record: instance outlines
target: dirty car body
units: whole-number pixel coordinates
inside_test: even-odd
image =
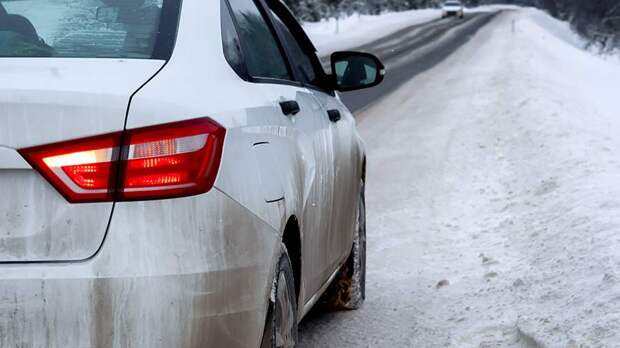
[[[260,345],[274,284],[273,280],[285,233],[296,234],[300,250],[287,250],[296,269],[297,318],[304,317],[351,254],[366,156],[352,115],[337,98],[328,76],[318,71],[314,80],[296,70],[292,56],[298,53],[282,43],[288,38],[278,28],[276,13],[283,8],[263,1],[136,0],[42,1],[0,1],[0,282],[0,346],[42,347],[250,347]],[[248,56],[244,25],[266,22],[281,57]],[[295,27],[294,35],[307,49],[309,42]],[[256,5],[262,17],[251,17]]]

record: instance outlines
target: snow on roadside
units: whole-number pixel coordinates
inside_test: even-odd
[[[370,42],[393,33],[399,30],[409,26],[426,22],[441,17],[441,12],[437,9],[425,9],[383,14],[374,16],[370,15],[353,15],[337,21],[333,18],[316,23],[304,23],[303,27],[315,45],[318,51],[320,56],[327,55],[334,51],[350,49]]]
[[[376,346],[526,347],[615,347],[620,340],[620,136],[618,89],[620,66],[575,47],[569,27],[534,9],[505,13],[444,62],[418,77],[361,115],[359,125],[368,148],[368,284],[367,317],[356,312],[356,325],[367,328]]]
[[[539,10],[532,8],[528,8],[523,10],[527,15],[528,20],[533,21],[548,32],[554,35],[558,38],[578,48],[585,48],[587,41],[569,28],[571,27],[567,22],[558,20]]]
[[[516,196],[511,202],[512,220],[521,222],[506,228],[506,233],[511,233],[514,246],[522,251],[523,263],[513,274],[519,274],[526,286],[517,292],[521,328],[531,333],[540,342],[549,347],[567,347],[616,346],[620,340],[620,200],[620,125],[618,97],[618,83],[620,79],[620,66],[604,60],[580,49],[579,40],[568,26],[541,12],[530,9],[522,13],[517,22],[517,32],[510,66],[516,79],[513,83],[514,110],[509,111],[515,135],[505,143],[506,155],[512,162],[507,166],[515,175],[515,180],[509,184]]]
[[[504,10],[520,10],[524,8],[522,6],[514,5],[482,5],[480,6],[466,9],[466,12],[494,12]]]

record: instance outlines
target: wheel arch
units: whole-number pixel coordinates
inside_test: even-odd
[[[302,280],[302,243],[300,225],[296,215],[291,215],[286,223],[282,237],[282,242],[286,247],[293,270],[296,296],[299,302],[300,296]]]
[[[361,175],[361,179],[365,184],[366,180],[366,173],[367,163],[367,159],[366,155],[364,155],[362,161]]]

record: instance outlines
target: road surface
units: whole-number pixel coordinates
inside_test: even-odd
[[[419,24],[405,28],[386,37],[351,50],[369,52],[378,56],[386,66],[388,73],[383,83],[375,88],[342,94],[342,98],[346,105],[354,112],[359,111],[380,99],[417,75],[428,70],[445,59],[454,51],[469,41],[477,31],[488,23],[499,13],[497,12],[470,13],[463,19],[454,18],[438,19],[427,23]]]
[[[451,141],[451,133],[438,133],[432,129],[446,119],[445,108],[440,99],[450,97],[441,92],[445,74],[451,76],[451,80],[466,80],[471,73],[466,62],[475,60],[476,50],[471,48],[462,53],[469,56],[458,63],[449,56],[462,47],[473,46],[468,44],[477,33],[499,16],[499,12],[469,14],[464,20],[451,18],[436,20],[404,29],[385,38],[354,49],[373,53],[379,56],[386,65],[388,73],[383,84],[376,88],[345,94],[343,100],[358,116],[360,130],[369,147],[368,200],[368,265],[367,300],[362,310],[343,313],[311,312],[300,325],[300,347],[432,347],[445,345],[450,335],[439,328],[434,328],[433,307],[447,305],[438,302],[435,285],[444,280],[440,270],[424,268],[442,267],[448,262],[458,263],[459,255],[449,255],[436,267],[426,258],[424,248],[433,248],[431,235],[439,229],[452,229],[455,222],[446,216],[444,221],[437,221],[442,214],[436,211],[440,205],[448,204],[446,188],[439,186],[435,192],[424,192],[424,186],[436,186],[446,170],[442,164],[448,154],[443,153]],[[455,111],[450,122],[458,122],[460,109]],[[455,314],[444,319],[452,321],[460,320]],[[438,73],[442,78],[432,80]],[[387,159],[380,158],[391,152]]]

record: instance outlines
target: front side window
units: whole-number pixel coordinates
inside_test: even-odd
[[[253,0],[230,0],[229,2],[235,19],[237,23],[238,33],[244,53],[245,61],[248,73],[253,77],[258,78],[269,78],[283,80],[291,80],[286,61],[270,27]]]
[[[0,57],[36,57],[117,58],[168,59],[171,53],[175,38],[181,0],[9,0],[0,0]]]

